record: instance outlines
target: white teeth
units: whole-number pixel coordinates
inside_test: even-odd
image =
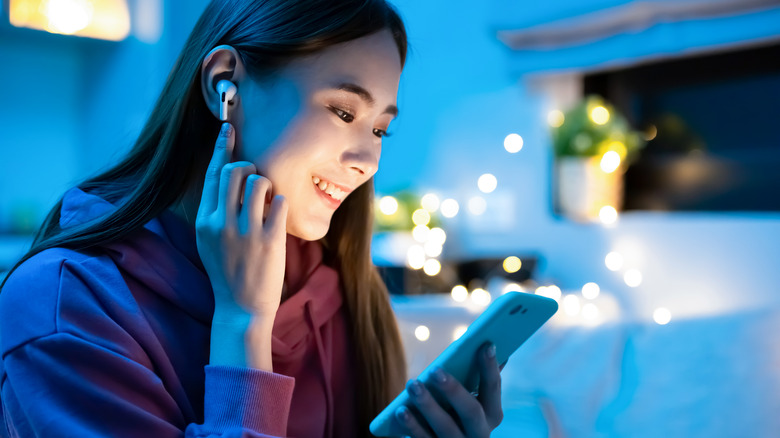
[[[312,180],[315,185],[322,191],[329,195],[333,198],[337,200],[342,200],[346,197],[346,193],[341,190],[334,185],[317,177],[313,177]]]

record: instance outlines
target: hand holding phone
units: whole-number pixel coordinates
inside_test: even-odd
[[[413,431],[418,428],[422,436],[429,435],[429,431],[422,433],[426,425],[438,436],[460,436],[467,432],[469,436],[487,435],[497,424],[489,424],[484,417],[497,416],[500,423],[500,388],[494,388],[485,395],[485,390],[499,385],[489,381],[480,382],[480,377],[500,382],[498,375],[498,364],[506,362],[512,353],[557,311],[557,302],[551,299],[526,293],[511,292],[501,296],[473,322],[466,332],[431,363],[420,375],[417,380],[420,384],[410,381],[406,389],[373,420],[370,426],[371,433],[378,436],[414,435]],[[495,357],[486,356],[489,345],[495,345]],[[477,397],[463,397],[470,392],[478,393]],[[475,427],[483,430],[468,430]],[[440,375],[446,377],[442,383]]]

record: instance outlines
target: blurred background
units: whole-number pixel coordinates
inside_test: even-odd
[[[780,401],[780,267],[780,2],[775,0],[567,0],[537,3],[514,0],[393,0],[408,26],[410,50],[398,97],[401,115],[391,126],[376,179],[377,207],[374,258],[391,290],[413,377],[450,343],[497,295],[514,290],[558,299],[561,310],[514,355],[503,372],[505,420],[492,436],[569,437],[693,437],[778,436]],[[26,249],[43,217],[64,191],[127,152],[142,126],[183,43],[205,5],[205,0],[3,0],[0,18],[0,82],[6,87],[0,113],[0,278]]]

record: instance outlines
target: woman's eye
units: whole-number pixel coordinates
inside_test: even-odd
[[[336,107],[330,106],[329,109],[341,119],[346,123],[350,123],[355,120],[354,119],[354,115],[353,115],[348,112],[343,110]]]
[[[384,130],[375,128],[374,130],[373,128],[373,134],[378,137],[387,137],[391,136],[391,134]]]

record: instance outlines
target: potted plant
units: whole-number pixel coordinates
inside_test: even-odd
[[[623,188],[623,174],[628,166],[636,159],[640,150],[645,144],[641,132],[632,130],[627,121],[612,105],[606,102],[600,96],[592,95],[587,97],[565,113],[555,111],[550,113],[549,122],[552,127],[552,137],[555,159],[555,201],[556,211],[574,219],[590,221],[598,218],[604,207],[612,207],[618,212],[622,206]]]

